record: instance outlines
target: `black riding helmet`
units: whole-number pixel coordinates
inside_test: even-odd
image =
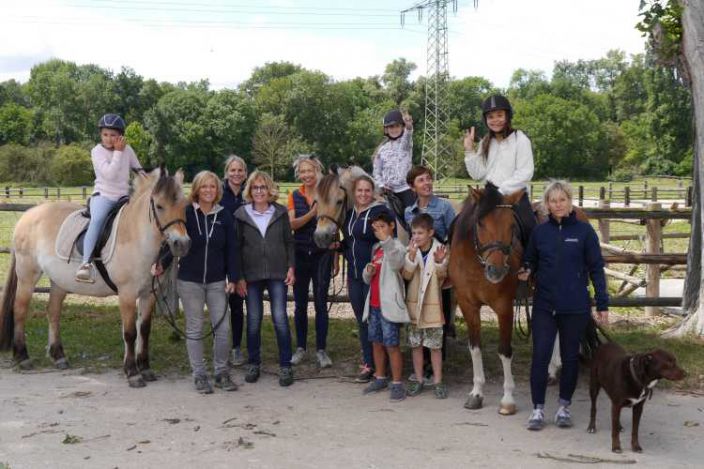
[[[402,112],[398,110],[390,110],[384,117],[383,126],[386,127],[397,124],[402,125],[404,124]]]
[[[507,120],[510,124],[513,114],[513,110],[511,105],[508,99],[501,95],[493,95],[483,101],[481,106],[482,108],[483,118],[486,125],[486,118],[487,114],[493,111],[498,110],[505,110],[507,114]]]
[[[98,123],[98,128],[101,129],[106,128],[115,130],[123,134],[125,130],[126,126],[124,119],[120,116],[116,114],[109,113],[102,116]]]

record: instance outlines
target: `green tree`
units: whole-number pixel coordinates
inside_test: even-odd
[[[249,155],[251,151],[252,141],[257,121],[254,101],[243,93],[230,90],[223,90],[212,95],[208,101],[203,116],[203,121],[211,147],[211,159],[209,164],[214,170],[220,171],[219,165],[225,156],[231,153],[235,153],[239,155]]]
[[[125,137],[128,143],[134,150],[140,162],[143,166],[157,166],[156,162],[152,162],[150,158],[152,146],[153,146],[154,140],[151,134],[143,127],[141,123],[137,121],[130,122],[125,131]]]
[[[292,162],[296,154],[307,152],[309,149],[303,141],[288,127],[283,116],[268,115],[262,115],[254,136],[252,154],[254,158],[254,163],[266,169],[275,181],[277,176],[289,170]]]
[[[58,184],[65,185],[74,186],[91,184],[94,179],[93,169],[90,154],[86,149],[78,145],[72,144],[59,148],[51,164],[51,170]]]
[[[31,110],[11,102],[9,102],[0,107],[0,144],[9,143],[15,143],[25,145],[29,143],[32,132],[34,114]]]
[[[8,182],[36,184],[41,183],[45,184],[53,182],[53,175],[50,168],[56,150],[52,146],[42,145],[34,147],[27,147],[12,143],[11,144],[0,146],[0,181]]]
[[[411,73],[417,68],[416,64],[408,61],[404,58],[400,58],[394,60],[386,66],[381,81],[389,98],[396,106],[400,106],[410,93],[413,87],[413,85],[409,78]]]

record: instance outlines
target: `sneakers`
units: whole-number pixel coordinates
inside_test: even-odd
[[[293,371],[291,367],[282,367],[279,372],[279,386],[285,387],[289,386],[294,383]]]
[[[238,347],[231,350],[231,364],[235,367],[243,365],[247,362],[240,348]]]
[[[260,376],[260,366],[258,365],[250,365],[250,366],[245,376],[245,381],[248,383],[253,383],[257,382]]]
[[[538,431],[542,429],[544,425],[544,412],[542,408],[534,408],[527,424],[527,429],[533,431]]]
[[[369,383],[373,376],[373,370],[367,365],[365,364],[360,367],[359,373],[355,379],[355,383]]]
[[[560,428],[567,428],[572,427],[573,423],[572,424],[571,414],[568,406],[560,406],[557,411],[555,415],[554,420],[555,424]]]
[[[92,263],[86,263],[81,265],[77,272],[76,271],[75,279],[77,282],[88,283],[95,283],[93,271],[93,267]]]
[[[331,359],[326,352],[326,351],[321,349],[317,351],[317,358],[318,364],[321,369],[323,368],[327,368],[332,367],[333,363]]]
[[[194,378],[195,389],[202,394],[209,394],[213,393],[213,388],[207,376],[205,375],[199,375]]]
[[[363,390],[363,394],[368,394],[378,392],[387,388],[388,384],[388,378],[374,378],[368,386]]]
[[[424,387],[423,383],[419,383],[418,381],[409,381],[407,392],[408,396],[413,397],[418,395],[422,392]]]
[[[300,347],[298,347],[295,352],[292,356],[290,361],[292,365],[297,365],[301,363],[304,358],[306,354],[306,350]]]
[[[446,399],[448,396],[448,390],[446,384],[442,382],[435,384],[434,394],[437,399]]]
[[[406,397],[406,390],[403,383],[392,383],[390,386],[390,400],[396,402],[404,400]]]
[[[433,381],[432,372],[431,373],[424,375],[423,382],[424,386],[431,386],[433,385]],[[411,382],[418,382],[417,377],[415,373],[413,373],[409,376],[408,381]]]
[[[232,381],[231,377],[230,377],[229,373],[222,373],[215,376],[214,380],[215,386],[226,391],[235,391],[238,389],[238,385]]]

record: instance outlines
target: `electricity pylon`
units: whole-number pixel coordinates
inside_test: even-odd
[[[447,133],[449,118],[448,87],[449,83],[448,42],[447,9],[448,3],[452,4],[453,12],[457,12],[457,0],[424,0],[401,12],[401,24],[405,23],[405,14],[414,11],[418,12],[418,20],[422,20],[424,10],[428,11],[427,65],[426,73],[425,95],[425,128],[423,137],[422,162],[433,170],[438,180],[442,180],[447,176],[450,159],[452,154]]]

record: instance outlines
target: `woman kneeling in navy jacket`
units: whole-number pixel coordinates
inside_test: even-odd
[[[544,408],[549,365],[556,335],[559,331],[560,352],[563,365],[560,378],[559,407],[554,419],[558,427],[571,427],[572,423],[569,408],[577,383],[579,346],[591,316],[591,299],[587,288],[590,277],[594,287],[598,322],[605,322],[608,317],[608,294],[604,271],[604,263],[597,234],[588,222],[579,221],[572,209],[572,189],[566,181],[553,181],[545,190],[543,203],[549,212],[549,220],[534,229],[524,257],[524,268],[519,273],[519,278],[524,281],[533,272],[535,283],[532,323],[533,351],[530,381],[534,408],[528,423],[528,430],[541,430],[544,424]]]

